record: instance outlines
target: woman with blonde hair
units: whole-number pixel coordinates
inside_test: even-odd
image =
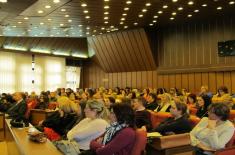
[[[78,105],[77,105],[67,97],[63,96],[59,98],[58,97],[57,103],[58,101],[58,110],[56,111],[45,120],[44,120],[40,122],[38,127],[41,131],[45,129],[45,127],[50,128],[61,136],[65,135],[72,127],[77,120],[78,118],[79,112],[80,114],[79,109]]]
[[[80,149],[81,150],[88,150],[91,140],[95,139],[96,138],[105,132],[106,127],[108,127],[108,122],[103,119],[104,115],[104,108],[105,108],[103,103],[96,100],[88,100],[86,104],[86,106],[84,110],[86,118],[85,118],[82,120],[68,132],[67,136],[68,140],[74,140],[79,143]]]

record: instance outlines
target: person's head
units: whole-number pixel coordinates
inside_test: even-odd
[[[166,93],[164,93],[161,97],[161,102],[164,103],[170,103],[171,99],[171,98],[170,94]]]
[[[39,98],[39,102],[42,103],[48,103],[49,101],[49,99],[47,95],[40,95]]]
[[[200,107],[204,107],[206,110],[207,108],[211,103],[211,98],[209,96],[205,95],[201,95],[197,97],[198,105]]]
[[[138,108],[143,108],[144,107],[145,99],[142,97],[140,96],[138,97],[134,99],[133,98],[131,104],[133,109],[136,110],[140,109]]]
[[[207,93],[208,89],[208,86],[204,85],[202,86],[201,87],[201,93]]]
[[[218,88],[218,92],[219,96],[221,96],[228,93],[228,88],[226,86],[222,86]]]
[[[136,98],[136,93],[132,91],[132,93],[131,91],[128,95],[128,98],[132,99]]]
[[[164,88],[158,88],[157,91],[157,95],[162,94],[166,93],[165,92]]]
[[[187,103],[193,104],[196,103],[197,100],[196,95],[191,93],[191,95],[190,93],[187,97]]]
[[[118,104],[116,104],[111,107],[111,109],[110,118],[111,122],[118,122],[118,124],[122,124],[124,123],[128,125],[130,127],[135,127],[135,116],[134,111],[131,107],[130,105],[122,103]]]
[[[50,92],[50,96],[51,98],[55,98],[56,96],[56,92]]]
[[[86,106],[84,110],[85,114],[86,117],[89,118],[93,119],[102,117],[104,110],[104,104],[102,102],[95,100],[88,100],[86,104]]]
[[[174,102],[171,106],[170,112],[172,115],[172,116],[177,118],[178,117],[184,116],[188,116],[187,109],[187,105],[183,102]]]
[[[111,97],[104,98],[105,106],[108,108],[110,108],[111,105],[115,104],[115,98],[114,98],[110,96]]]
[[[91,99],[95,93],[96,92],[92,89],[87,89],[87,95],[89,99]]]
[[[23,94],[21,92],[17,92],[13,94],[13,99],[17,102],[23,99]]]
[[[208,108],[208,115],[209,119],[214,120],[218,120],[225,121],[229,118],[230,110],[228,106],[229,105],[227,105],[223,103],[215,103],[211,104]]]
[[[145,88],[143,91],[144,94],[149,94],[150,92],[149,88]]]
[[[63,96],[61,97],[59,97],[57,101],[58,103],[58,108],[65,113],[71,113],[75,112],[73,113],[78,113],[78,109],[79,110],[77,105],[67,97]]]
[[[156,102],[157,98],[155,94],[151,93],[150,92],[148,99],[147,99],[149,103],[151,103]]]
[[[175,96],[176,94],[176,88],[170,88],[169,93],[171,96]]]

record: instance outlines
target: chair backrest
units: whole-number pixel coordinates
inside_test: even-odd
[[[136,132],[136,136],[135,143],[132,150],[131,155],[140,155],[144,152],[147,142],[147,132],[142,129],[137,129]]]
[[[190,123],[192,127],[196,126],[200,121],[201,119],[199,117],[192,115],[190,115],[189,120]]]
[[[150,114],[151,112],[151,123],[153,128],[155,128],[164,120],[172,116],[170,113],[166,112],[152,112],[151,110]]]
[[[230,110],[229,120],[234,123],[235,123],[235,110]]]

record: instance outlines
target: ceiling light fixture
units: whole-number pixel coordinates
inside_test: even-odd
[[[190,15],[189,13],[188,17],[192,17],[191,13]]]
[[[86,3],[82,3],[81,5],[82,7],[86,7],[88,5]]]
[[[158,11],[158,14],[162,14],[164,12],[162,11]]]
[[[235,4],[235,1],[230,1],[229,4],[231,5]]]
[[[126,1],[126,4],[131,4],[133,2],[129,0],[130,1]]]
[[[137,23],[136,21],[134,24],[135,26],[139,24]]]
[[[59,0],[53,0],[54,3],[59,3],[61,1]]]
[[[217,6],[217,10],[222,10],[222,7],[220,5],[218,8]]]
[[[189,5],[193,5],[195,3],[193,1],[189,1],[188,4]]]
[[[127,7],[123,9],[126,11],[128,11],[130,9]]]
[[[108,15],[110,13],[108,12],[104,12],[105,15]]]
[[[139,14],[138,17],[141,18],[143,17],[143,14]]]
[[[7,3],[7,0],[0,0],[1,3]]]
[[[195,13],[199,12],[199,10],[194,10]]]
[[[172,2],[177,2],[179,0],[172,0]]]
[[[179,11],[183,10],[183,7],[179,7],[178,9]]]
[[[27,20],[30,18],[26,17],[23,19]]]
[[[87,19],[88,19],[91,17],[89,16],[84,17]]]
[[[86,13],[90,12],[87,10],[82,11],[85,13]]]
[[[169,7],[166,5],[163,6],[164,10],[165,9]]]
[[[62,12],[65,12],[67,10],[65,9],[61,9]]]
[[[146,3],[145,6],[147,6],[147,7],[152,5],[150,4],[152,3]]]
[[[107,4],[105,7],[104,5],[104,9],[109,9],[109,6]]]
[[[147,12],[147,9],[142,9],[142,12]]]
[[[47,5],[44,7],[48,9],[52,7],[50,5]]]
[[[41,14],[44,12],[42,10],[38,10],[38,13]]]
[[[201,5],[204,7],[205,7],[208,5],[206,4]]]

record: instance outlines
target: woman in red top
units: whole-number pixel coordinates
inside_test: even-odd
[[[98,155],[130,155],[135,141],[135,132],[134,125],[135,127],[134,115],[135,117],[134,112],[130,105],[124,104],[115,104],[111,109],[110,117],[111,123],[110,127],[107,128],[105,133],[101,136],[95,140],[93,140],[90,144],[90,148]]]

